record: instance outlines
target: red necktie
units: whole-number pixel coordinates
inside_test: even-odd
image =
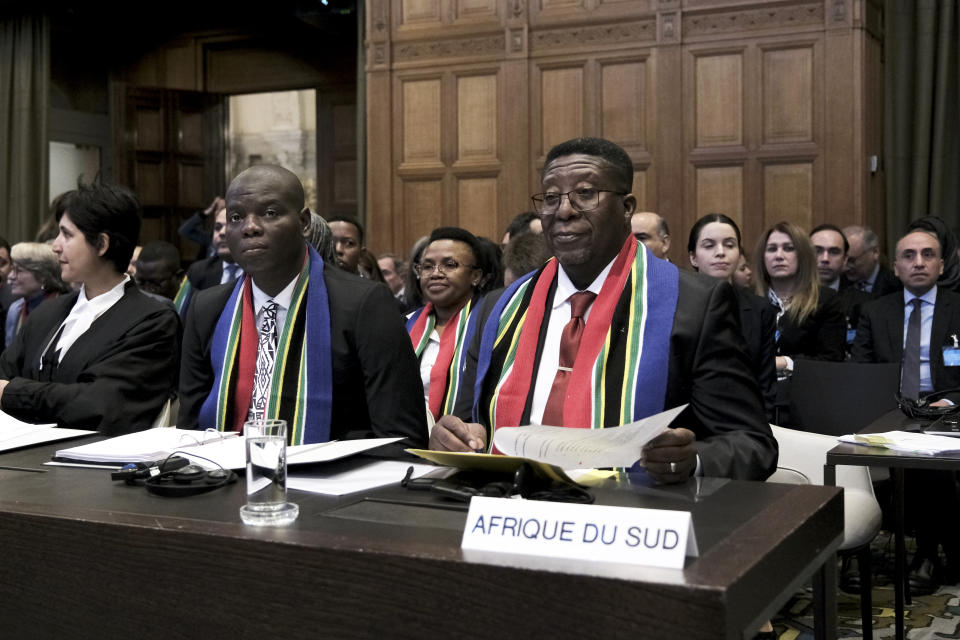
[[[570,298],[571,312],[571,319],[562,330],[559,354],[559,366],[546,405],[541,423],[546,425],[559,426],[565,426],[563,422],[563,411],[567,388],[574,364],[585,324],[583,317],[597,294],[587,291],[574,293]]]

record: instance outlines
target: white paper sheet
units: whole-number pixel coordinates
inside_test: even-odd
[[[65,429],[57,428],[56,424],[32,424],[21,421],[0,410],[0,451],[3,451],[92,434],[97,431],[73,429]]]
[[[884,433],[868,434],[852,434],[840,436],[838,440],[849,443],[885,448],[903,452],[930,455],[934,454],[960,451],[960,440],[953,437],[901,431],[893,431]]]
[[[639,459],[642,447],[666,428],[687,405],[682,405],[636,422],[614,428],[600,429],[578,429],[537,425],[499,428],[495,433],[493,443],[505,455],[524,457],[554,465],[564,469],[574,469],[616,467],[629,467]]]
[[[398,483],[404,478],[408,468],[414,467],[412,477],[417,478],[437,469],[434,465],[421,464],[389,460],[391,461],[373,461],[345,471],[327,472],[321,469],[304,472],[299,471],[295,472],[288,471],[287,488],[291,489],[327,495],[342,495],[367,490],[394,483]]]

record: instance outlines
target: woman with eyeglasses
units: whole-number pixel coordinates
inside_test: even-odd
[[[11,292],[17,298],[8,309],[5,328],[5,346],[9,346],[20,331],[27,318],[42,302],[67,292],[69,288],[60,278],[60,266],[56,255],[47,243],[22,242],[14,245],[11,250],[12,267],[7,277]]]
[[[788,222],[779,222],[768,230],[760,239],[755,257],[756,293],[767,298],[777,309],[777,345],[776,366],[778,377],[785,378],[793,372],[795,357],[839,361],[844,360],[845,330],[845,318],[836,294],[832,289],[820,286],[813,246],[806,233],[796,225]]]
[[[760,387],[768,420],[772,419],[776,394],[775,348],[776,310],[769,302],[740,286],[733,286],[738,300],[741,326],[752,368]],[[696,271],[715,278],[724,279],[736,285],[735,278],[743,253],[741,245],[741,232],[735,221],[722,213],[710,213],[699,219],[691,229],[687,245],[690,264]]]
[[[101,184],[82,185],[65,196],[63,212],[57,212],[58,234],[52,244],[64,280],[80,289],[39,306],[30,316],[13,342],[0,357],[0,407],[8,414],[30,423],[54,423],[63,427],[94,429],[110,436],[150,428],[175,387],[180,353],[180,322],[172,306],[144,295],[125,272],[140,232],[140,206],[135,196],[126,188]]]
[[[475,329],[477,304],[480,298],[479,290],[484,274],[481,264],[481,249],[478,239],[468,231],[455,227],[440,227],[432,232],[418,262],[414,265],[425,304],[410,315],[407,322],[407,329],[419,362],[426,402],[433,420],[452,412],[459,387],[460,362],[458,357],[469,343]]]

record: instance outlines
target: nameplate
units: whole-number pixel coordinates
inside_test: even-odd
[[[473,497],[471,501],[461,547],[465,549],[597,561],[607,561],[683,569],[685,556],[697,557],[698,553],[690,512],[594,505],[589,505],[501,498]]]

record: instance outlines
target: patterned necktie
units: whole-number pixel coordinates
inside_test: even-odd
[[[560,426],[565,426],[563,422],[563,410],[567,388],[574,364],[585,324],[583,317],[596,296],[594,292],[585,291],[575,293],[570,297],[571,313],[571,319],[562,330],[559,354],[559,366],[547,402],[541,422],[545,425]]]
[[[248,416],[248,420],[264,418],[265,410],[269,396],[271,379],[275,361],[275,357],[278,339],[277,330],[277,313],[279,306],[275,301],[270,300],[262,306],[257,358],[253,389]]]
[[[921,312],[922,300],[915,298],[911,302],[913,309],[909,316],[903,356],[901,375],[901,395],[907,398],[915,400],[919,398],[920,389],[921,343]]]

